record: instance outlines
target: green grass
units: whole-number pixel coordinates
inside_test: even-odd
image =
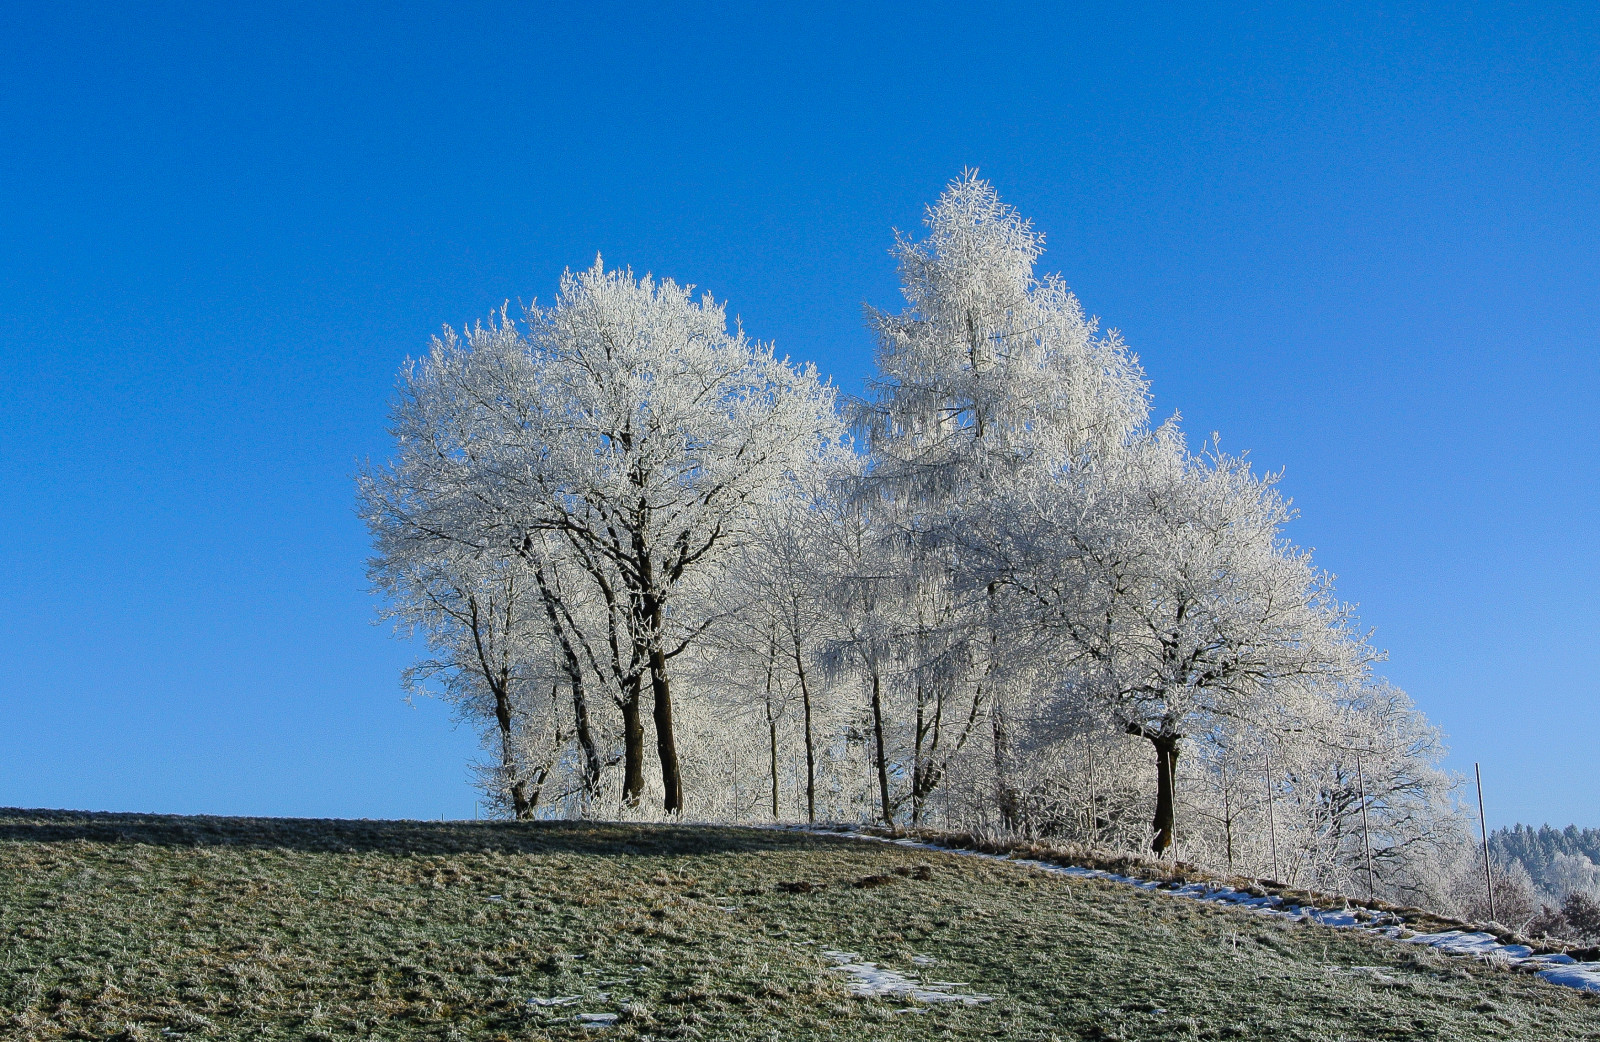
[[[778,1039],[1493,1039],[1600,1039],[1600,1000],[1533,979],[1396,943],[975,859],[818,836],[736,829],[583,824],[421,823],[186,818],[0,811],[0,1035],[7,1038]],[[964,982],[996,999],[986,1006],[928,1006],[853,997],[819,952],[838,947],[902,971]],[[619,1012],[618,1026],[598,1032],[573,1023],[575,1012]],[[585,994],[578,1006],[538,1010],[529,997]],[[928,879],[893,871],[929,864]],[[884,886],[855,886],[870,875],[890,876]],[[917,955],[939,960],[930,970],[911,963]]]

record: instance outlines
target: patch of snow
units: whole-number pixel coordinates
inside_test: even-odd
[[[539,1007],[556,1007],[572,1005],[583,1000],[583,995],[575,995],[571,996],[542,998],[538,997],[530,998],[527,1004]]]
[[[1548,981],[1564,986],[1586,991],[1600,992],[1600,964],[1583,964],[1574,962],[1569,965],[1556,966],[1538,971],[1538,975]]]
[[[587,1028],[607,1028],[615,1026],[619,1015],[615,1013],[580,1013],[574,1019],[583,1026]]]
[[[916,978],[880,967],[871,961],[863,961],[857,953],[832,950],[825,950],[821,953],[834,963],[836,969],[850,976],[849,988],[854,995],[876,998],[888,996],[907,998],[922,1003],[958,1002],[968,1005],[976,1005],[993,1001],[993,996],[977,993],[965,994],[947,990],[953,988],[966,986],[965,982],[932,981],[920,983]]]
[[[1497,953],[1508,946],[1502,946],[1493,935],[1485,932],[1466,932],[1458,929],[1428,934],[1418,934],[1406,939],[1404,943],[1415,943],[1426,944],[1450,954],[1486,957]],[[1531,949],[1526,949],[1524,957],[1531,953]]]

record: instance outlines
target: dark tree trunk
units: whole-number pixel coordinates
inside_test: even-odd
[[[1235,864],[1233,826],[1233,818],[1231,804],[1231,795],[1225,756],[1221,763],[1221,773],[1223,804],[1223,819],[1225,830],[1226,856],[1230,875],[1234,874]]]
[[[497,666],[491,662],[491,651],[484,641],[484,626],[477,597],[468,595],[468,605],[475,646],[481,673],[495,697],[495,714],[501,740],[502,769],[508,783],[516,819],[525,820],[532,817],[532,802],[528,796],[525,781],[516,761],[509,691],[511,668],[509,662],[503,659]],[[507,632],[510,627],[510,615],[514,598],[514,588],[508,585],[505,607]],[[492,604],[489,618],[493,619]]]
[[[628,680],[623,690],[620,708],[623,719],[624,743],[624,769],[623,802],[630,807],[638,807],[642,799],[645,786],[643,769],[644,759],[644,735],[641,716],[642,677],[634,676]]]
[[[808,820],[815,823],[815,759],[812,720],[812,707],[799,637],[796,635],[794,641],[794,660],[802,696],[804,713],[804,738],[807,768],[807,781],[806,785]]]
[[[675,742],[671,697],[664,653],[658,645],[651,650],[649,659],[651,680],[654,702],[654,721],[664,794],[663,808],[670,813],[681,813],[683,809],[683,793],[681,776]]]
[[[913,745],[913,761],[911,795],[911,824],[914,829],[921,824],[926,782],[925,775],[929,768],[924,757],[924,742],[929,728],[925,720],[924,689],[920,682],[917,686],[916,700],[915,739]]]
[[[1001,815],[1003,828],[1015,832],[1021,823],[1021,795],[1011,783],[1008,766],[1009,758],[1009,742],[1005,718],[1004,705],[997,693],[991,703],[993,754],[997,791],[997,805]]]
[[[586,802],[598,794],[601,779],[602,761],[593,736],[581,661],[573,644],[572,636],[557,610],[558,596],[541,566],[535,565],[534,574],[551,631],[556,635],[562,654],[562,663],[571,687],[576,734],[585,763],[584,792]]]
[[[526,783],[517,766],[514,748],[509,700],[504,685],[494,684],[496,717],[501,739],[502,768],[508,780],[515,820],[527,820],[533,817],[533,800],[529,797]]]
[[[1175,828],[1175,779],[1178,756],[1178,738],[1174,736],[1146,736],[1155,748],[1157,763],[1157,797],[1153,825],[1152,851],[1161,856],[1173,845]]]
[[[990,712],[992,728],[993,761],[996,786],[996,804],[999,810],[1003,828],[1015,832],[1021,823],[1021,794],[1012,783],[1009,769],[1010,747],[1002,687],[996,686],[990,697]],[[995,622],[998,611],[998,585],[992,581],[987,587],[986,598],[989,615],[990,649],[985,678],[992,674],[997,653],[998,631]]]
[[[780,787],[779,782],[777,720],[772,698],[772,684],[776,658],[775,641],[769,643],[769,658],[765,681],[765,707],[767,720],[769,727],[769,737],[771,800],[771,813],[774,820],[778,820],[780,811],[779,804]]]
[[[528,807],[528,818],[532,818],[534,810],[538,806],[544,786],[561,754],[562,749],[568,737],[558,726],[554,731],[552,744],[548,757],[531,773],[532,785],[525,788],[525,796]],[[551,691],[552,709],[556,708],[559,692],[559,685],[553,685]]]
[[[665,606],[662,595],[656,587],[654,566],[643,536],[645,527],[643,521],[633,534],[634,560],[638,569],[634,619],[635,659],[647,662],[653,698],[653,717],[663,789],[663,807],[669,814],[680,814],[683,809],[683,789],[675,738],[670,688],[664,644],[665,634]],[[641,500],[640,518],[648,518],[648,509]]]
[[[969,715],[952,748],[945,739],[943,720],[946,696],[942,691],[935,697],[932,721],[926,720],[922,690],[919,685],[912,793],[912,825],[919,825],[926,815],[930,799],[945,780],[958,756],[973,732],[983,700],[983,689],[981,685],[975,688]],[[947,784],[946,791],[947,820],[949,790]],[[940,757],[941,747],[947,751]]]
[[[570,664],[572,668],[569,677],[572,694],[576,734],[584,758],[585,772],[583,787],[586,802],[598,795],[600,786],[603,763],[593,735],[588,706],[586,689],[581,669],[574,659]]]
[[[893,809],[891,805],[887,770],[882,708],[881,703],[881,680],[875,668],[872,675],[871,706],[873,714],[876,749],[876,763],[880,794],[882,816],[886,824],[893,828]]]

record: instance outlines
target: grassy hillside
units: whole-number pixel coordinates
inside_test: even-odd
[[[1410,946],[1273,920],[1113,885],[1051,877],[985,861],[835,838],[729,829],[572,824],[420,823],[188,818],[0,811],[0,1034],[7,1038],[780,1039],[1600,1039],[1600,999]],[[855,998],[822,951],[845,948],[881,965],[995,996],[989,1004],[920,1006],[901,999]],[[598,1011],[620,1014],[614,1028],[583,1027],[574,1017]],[[574,997],[570,1006],[531,1006],[530,998]]]

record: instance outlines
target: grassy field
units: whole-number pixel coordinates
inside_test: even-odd
[[[1600,1039],[1600,999],[1411,946],[1270,919],[1104,883],[1063,879],[992,862],[829,837],[735,829],[581,824],[435,823],[190,818],[0,811],[0,1035],[6,1038],[779,1039],[1461,1039]],[[856,998],[821,952],[841,948],[883,965],[995,996],[989,1004],[921,1006],[901,999]],[[584,1027],[576,1015],[616,1012],[615,1027]],[[529,999],[581,995],[574,1005],[539,1007]]]

